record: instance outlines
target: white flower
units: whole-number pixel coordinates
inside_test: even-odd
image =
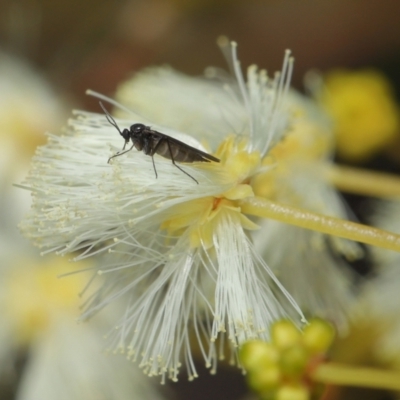
[[[237,70],[238,86],[224,89],[224,84],[194,80],[199,92],[188,86],[189,98],[196,99],[198,118],[191,123],[195,130],[207,133],[203,135],[221,162],[182,164],[182,168],[200,183],[197,184],[167,159],[155,156],[158,180],[155,176],[151,157],[133,151],[113,160],[113,166],[107,164],[108,157],[121,147],[122,138],[103,115],[78,112],[66,136],[49,135],[49,143],[38,151],[26,184],[33,192],[33,210],[22,226],[25,233],[47,252],[55,251],[61,254],[80,252],[76,260],[104,252],[100,273],[106,276],[104,286],[89,297],[85,316],[90,315],[116,298],[124,296],[129,305],[112,337],[114,346],[128,353],[150,375],[158,374],[176,379],[182,357],[191,377],[196,376],[189,341],[189,328],[193,329],[209,366],[215,367],[217,352],[214,342],[219,334],[226,335],[232,347],[252,338],[267,338],[269,324],[279,317],[290,316],[299,321],[303,318],[300,310],[254,249],[248,234],[258,226],[242,213],[236,201],[254,194],[250,179],[255,175],[272,167],[262,165],[261,160],[271,146],[282,138],[288,117],[283,106],[293,64],[287,53],[282,75],[270,80],[264,71],[258,72],[254,66],[248,70],[249,88],[245,86],[241,73]],[[158,125],[132,112],[128,121],[116,120],[121,128],[129,127],[133,121],[144,123],[159,131],[207,151],[194,136],[190,137],[170,127]],[[278,301],[273,292],[282,292]],[[202,108],[206,119],[200,118]]]
[[[324,166],[331,150],[332,140],[323,130],[301,130],[302,134],[291,135],[297,124],[298,100],[287,101],[292,62],[288,52],[285,57],[282,73],[270,78],[254,66],[249,67],[245,84],[233,46],[223,46],[235,80],[215,69],[208,70],[208,80],[184,77],[168,69],[149,69],[133,81],[135,96],[131,96],[130,83],[120,93],[122,105],[97,95],[118,106],[124,119],[115,120],[121,130],[140,122],[216,157],[220,162],[181,163],[178,168],[168,158],[154,157],[157,179],[151,157],[134,150],[113,158],[110,166],[106,160],[122,148],[123,140],[104,115],[77,111],[65,136],[50,135],[48,144],[37,151],[26,186],[32,191],[34,202],[32,211],[22,225],[24,233],[47,252],[76,253],[75,261],[96,255],[102,258],[99,272],[105,278],[103,287],[88,294],[84,316],[88,317],[117,298],[124,298],[128,305],[116,328],[110,332],[111,347],[127,354],[149,374],[176,379],[183,359],[190,379],[196,376],[190,345],[190,331],[194,334],[207,364],[215,372],[217,356],[222,356],[225,337],[233,350],[244,341],[255,338],[267,339],[269,325],[278,318],[290,317],[300,325],[304,318],[297,304],[272,273],[260,251],[252,244],[260,224],[242,211],[251,209],[244,203],[249,199],[280,199],[283,209],[288,205],[300,205],[310,210],[337,216],[344,215],[343,207],[332,188],[325,183]],[[301,219],[310,218],[313,228],[323,220],[328,229],[321,232],[329,233],[342,222],[301,212]],[[346,254],[354,255],[358,248],[344,240],[336,239],[331,242]],[[355,226],[348,223],[340,235],[350,238],[344,231],[358,231]],[[291,251],[289,244],[271,251]],[[219,351],[214,343],[219,336],[221,340]],[[274,238],[274,226],[266,228]],[[325,249],[320,249],[321,259],[325,256]]]

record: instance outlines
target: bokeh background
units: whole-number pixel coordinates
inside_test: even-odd
[[[255,63],[272,71],[280,68],[284,50],[288,48],[292,50],[296,60],[293,83],[299,87],[305,72],[314,67],[322,71],[338,66],[355,68],[369,66],[380,67],[393,81],[398,81],[400,42],[400,28],[398,21],[400,6],[396,0],[330,0],[321,2],[317,0],[273,0],[257,1],[223,0],[219,1],[205,0],[118,0],[55,1],[47,0],[0,0],[0,38],[2,47],[27,59],[45,74],[58,87],[73,95],[75,99],[83,103],[89,102],[84,96],[84,91],[89,87],[107,94],[112,94],[117,84],[134,71],[151,64],[168,64],[186,73],[201,74],[207,65],[226,66],[215,43],[217,37],[223,34],[238,42],[240,55],[243,65]]]
[[[112,97],[119,83],[147,65],[166,64],[188,74],[201,75],[206,67],[211,65],[225,67],[225,62],[216,44],[216,38],[222,34],[238,42],[240,59],[243,66],[255,63],[271,71],[279,70],[285,49],[290,48],[296,58],[293,85],[302,91],[304,74],[311,69],[317,69],[323,73],[337,67],[357,69],[373,67],[383,72],[391,82],[395,96],[399,100],[400,88],[400,2],[396,0],[247,0],[15,0],[0,0],[0,47],[2,51],[24,60],[50,83],[60,103],[68,107],[99,111],[98,101],[85,95],[86,89],[92,89]],[[177,399],[239,399],[247,394],[241,374],[221,365],[217,376],[210,376],[199,364],[200,378],[190,384],[183,379],[177,384],[171,384],[169,395]],[[392,147],[365,161],[363,166],[393,172],[399,172],[397,148]],[[357,196],[346,196],[358,218],[364,219],[364,198]],[[371,265],[366,260],[354,267],[363,276],[371,274]],[[11,399],[16,391],[5,383],[0,399]],[[18,164],[20,147],[15,145],[10,156]],[[23,371],[25,356],[18,360],[17,372]],[[0,96],[8,95],[0,85]],[[58,129],[53,125],[42,129]],[[18,378],[12,385],[18,385]]]

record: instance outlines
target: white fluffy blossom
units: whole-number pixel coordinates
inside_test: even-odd
[[[284,178],[286,158],[302,160],[312,169],[329,151],[332,141],[326,135],[300,137],[300,146],[297,150],[298,136],[292,144],[290,136],[297,110],[286,100],[293,62],[287,52],[282,72],[271,79],[265,71],[252,66],[248,68],[246,83],[236,56],[236,45],[223,47],[235,79],[215,69],[207,70],[208,79],[188,78],[167,68],[148,69],[134,79],[135,97],[131,96],[130,84],[120,90],[120,97],[118,126],[122,129],[139,122],[201,150],[213,154],[220,162],[180,164],[193,179],[172,164],[171,160],[155,155],[154,160],[158,175],[156,180],[151,157],[134,150],[107,162],[108,158],[122,147],[123,141],[117,131],[102,114],[76,112],[64,136],[49,135],[49,143],[37,151],[26,185],[33,193],[33,209],[22,225],[24,231],[44,252],[75,253],[75,261],[98,254],[102,264],[97,272],[105,277],[103,287],[88,294],[84,317],[88,317],[117,298],[124,297],[127,306],[116,327],[110,333],[111,347],[126,353],[149,374],[176,379],[182,360],[191,378],[197,375],[191,354],[190,333],[195,337],[208,366],[215,370],[218,351],[215,341],[221,337],[221,352],[226,338],[233,350],[244,341],[254,338],[268,339],[268,326],[277,318],[290,317],[299,324],[304,320],[301,310],[271,271],[261,253],[253,244],[253,237],[259,226],[257,221],[241,212],[240,201],[257,195],[272,198],[285,190],[289,195],[281,198],[287,203],[297,204],[295,195]],[[334,205],[320,208],[333,215],[340,215],[342,209]],[[280,180],[274,179],[277,169]]]

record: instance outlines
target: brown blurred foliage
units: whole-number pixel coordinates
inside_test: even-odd
[[[37,65],[60,86],[70,91],[82,101],[85,88],[90,88],[111,95],[118,82],[132,72],[150,64],[167,63],[187,73],[200,74],[207,65],[224,66],[224,62],[215,44],[216,38],[223,33],[238,42],[240,55],[243,65],[254,63],[272,70],[279,69],[285,48],[291,48],[296,58],[294,82],[298,85],[308,68],[326,69],[332,66],[351,66],[372,65],[400,54],[400,25],[397,20],[400,13],[400,3],[395,0],[332,0],[328,1],[310,0],[277,0],[253,1],[227,0],[220,1],[204,0],[189,1],[177,0],[85,0],[0,0],[0,42],[11,51],[25,55]]]

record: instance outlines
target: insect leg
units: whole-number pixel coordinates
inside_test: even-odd
[[[167,141],[167,145],[169,150],[172,163],[179,169],[188,176],[192,179],[198,184],[200,183],[195,179],[195,178],[185,171],[175,163],[175,162],[172,151],[169,140],[167,139],[163,139]],[[159,144],[161,141],[158,143]],[[157,146],[158,148],[158,145]]]
[[[156,178],[157,180],[158,176],[157,171],[155,166],[154,155],[151,155],[153,164],[153,166]]]
[[[108,164],[110,161],[110,160],[114,158],[124,154],[132,150],[134,146],[134,144],[132,144],[132,146],[128,149],[124,151],[118,152],[114,155],[112,156],[108,159]],[[128,142],[126,142],[123,148],[123,150],[124,150],[127,143]]]
[[[144,138],[143,136],[143,146],[142,151],[143,149],[144,154],[152,156],[151,157],[156,178],[157,180],[158,176],[155,164],[154,157],[155,151],[157,148],[159,143],[156,144],[153,149],[153,141],[150,136],[150,138],[145,136]]]

